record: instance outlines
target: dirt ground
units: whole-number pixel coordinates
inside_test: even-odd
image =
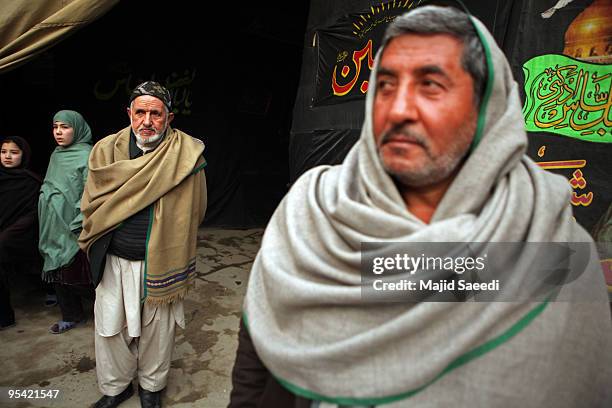
[[[261,240],[263,229],[236,230],[200,229],[198,239],[197,277],[195,289],[190,292],[185,301],[186,330],[177,327],[176,339],[168,385],[163,396],[163,402],[165,407],[227,407],[231,385],[231,375],[237,342],[237,332],[249,271]],[[96,383],[92,304],[85,305],[90,315],[86,324],[59,335],[49,334],[48,327],[61,318],[59,306],[49,308],[44,306],[44,291],[27,280],[16,278],[12,284],[12,300],[16,313],[17,325],[0,332],[0,387],[61,390],[58,400],[47,399],[20,401],[0,400],[1,407],[89,407],[101,396]],[[136,394],[120,406],[127,408],[141,407]]]

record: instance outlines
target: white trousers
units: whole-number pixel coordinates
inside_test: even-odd
[[[96,289],[96,302],[94,307],[96,328],[95,335],[96,369],[100,391],[105,395],[111,396],[118,395],[130,384],[137,374],[141,388],[154,392],[166,387],[174,343],[175,327],[177,323],[184,328],[184,317],[182,301],[167,305],[152,306],[139,301],[143,292],[143,275],[144,263],[140,261],[131,261],[108,254],[103,279]]]

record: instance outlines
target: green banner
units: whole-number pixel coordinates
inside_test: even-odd
[[[549,132],[589,142],[612,143],[612,122],[610,109],[612,104],[612,65],[594,64],[576,60],[562,55],[549,54],[535,57],[524,63],[523,68],[525,75],[525,91],[526,97],[523,112],[527,131],[538,132]]]

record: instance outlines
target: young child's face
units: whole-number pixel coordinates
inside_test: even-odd
[[[68,124],[60,121],[56,121],[53,125],[53,135],[58,145],[65,147],[70,145],[73,143],[74,133],[74,129]]]
[[[19,146],[13,142],[6,142],[2,144],[0,152],[0,161],[3,167],[10,168],[16,168],[20,166],[22,162],[22,157],[23,153]]]

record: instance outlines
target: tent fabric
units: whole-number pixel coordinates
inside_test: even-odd
[[[12,0],[3,3],[0,13],[0,73],[13,69],[40,53],[79,29],[87,25],[103,15],[115,5],[120,0],[49,0],[43,1],[21,0]]]

